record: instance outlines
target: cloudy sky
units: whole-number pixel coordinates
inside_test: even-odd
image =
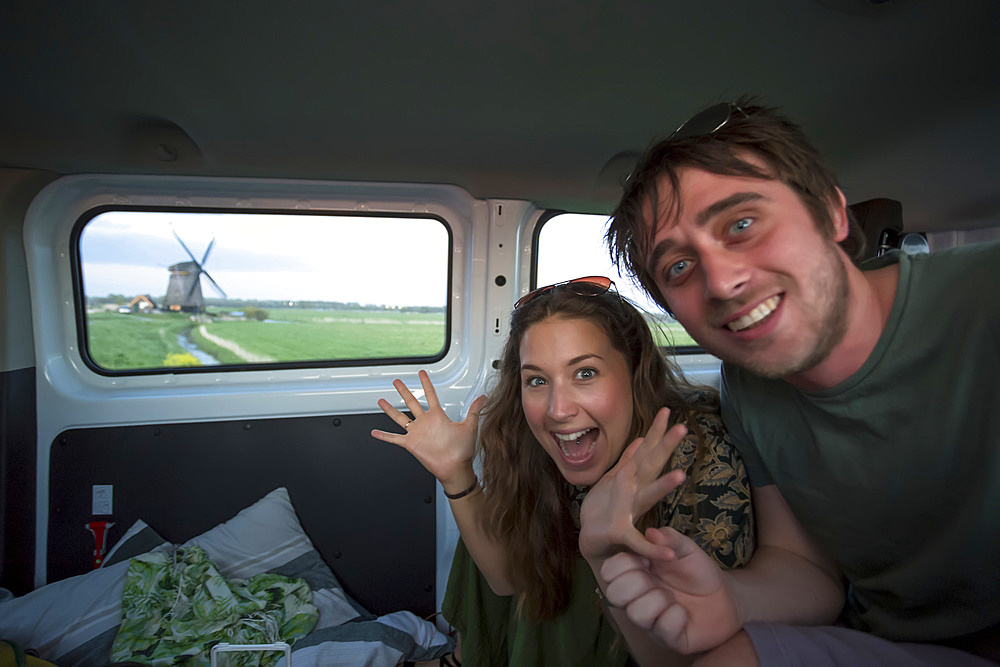
[[[448,233],[439,220],[422,218],[359,218],[351,216],[274,215],[226,213],[153,213],[114,211],[99,215],[88,224],[80,238],[85,293],[90,296],[150,294],[155,299],[165,294],[169,277],[168,266],[191,259],[173,234],[179,237],[199,262],[211,242],[216,240],[203,266],[230,298],[272,300],[320,300],[396,306],[445,305],[448,261]],[[609,275],[624,295],[648,305],[612,268],[602,241],[607,217],[566,214],[549,220],[539,238],[539,285],[587,275]],[[205,279],[201,286],[206,297],[219,296]]]
[[[631,281],[622,277],[612,265],[608,251],[603,241],[607,226],[607,216],[595,215],[565,214],[548,220],[539,235],[538,262],[538,285],[545,285],[590,275],[604,275],[615,281],[617,290],[645,310],[652,312],[663,312],[639,290],[632,286]]]
[[[81,237],[81,253],[86,294],[100,297],[114,292],[128,296],[143,293],[158,297],[166,293],[170,265],[191,260],[173,233],[181,239],[199,262],[214,237],[215,241],[203,267],[230,298],[255,299],[336,301],[407,306],[443,304],[447,284],[448,236],[444,225],[437,220],[406,218],[363,219],[338,216],[116,212],[102,214],[88,224]],[[205,279],[201,286],[205,297],[219,296]]]

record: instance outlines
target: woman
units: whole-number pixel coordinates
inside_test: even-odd
[[[714,391],[689,385],[660,352],[641,313],[613,290],[609,278],[591,277],[541,288],[523,297],[515,306],[495,389],[473,401],[465,421],[453,422],[443,412],[426,372],[419,373],[427,402],[426,411],[399,379],[392,383],[413,415],[412,420],[382,398],[378,404],[407,434],[372,431],[374,437],[407,448],[441,482],[462,537],[457,548],[444,605],[444,615],[461,633],[464,664],[559,665],[623,665],[629,654],[602,612],[600,565],[624,544],[641,555],[655,555],[662,548],[642,537],[641,529],[668,525],[688,535],[724,567],[740,567],[750,559],[754,535],[746,473],[717,416],[718,398]],[[682,665],[685,660],[652,643],[648,634],[630,623],[620,610],[607,608],[637,662]],[[479,483],[473,468],[480,414],[483,482]]]

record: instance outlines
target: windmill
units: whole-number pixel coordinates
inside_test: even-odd
[[[170,274],[166,296],[164,300],[164,308],[173,311],[200,313],[206,308],[201,288],[201,275],[205,276],[217,292],[225,299],[225,293],[203,267],[215,242],[214,236],[209,244],[200,262],[195,257],[177,234],[173,232],[174,236],[191,260],[171,265],[168,269]]]

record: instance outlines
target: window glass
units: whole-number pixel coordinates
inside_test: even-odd
[[[546,221],[538,232],[536,254],[537,287],[588,275],[603,275],[613,279],[618,291],[646,313],[654,333],[664,345],[694,350],[695,343],[681,326],[672,318],[665,313],[628,278],[623,278],[613,265],[604,238],[609,220],[608,216],[566,213],[554,216]]]
[[[279,214],[273,213],[128,211],[115,209],[94,215],[79,232],[77,276],[81,298],[81,346],[89,362],[99,370],[114,372],[211,369],[265,364],[346,365],[441,357],[446,347],[450,233],[438,218]]]

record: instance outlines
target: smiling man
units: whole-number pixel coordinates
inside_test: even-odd
[[[721,664],[986,664],[976,654],[1000,660],[1000,395],[996,388],[1000,371],[1000,245],[995,243],[912,257],[895,252],[857,266],[863,243],[836,180],[799,128],[774,110],[745,101],[708,108],[645,153],[633,173],[607,233],[612,257],[708,351],[722,359],[723,417],[751,472],[759,547],[747,568],[724,573],[707,562],[681,536],[667,531],[649,533],[646,539],[674,548],[674,559],[650,562],[625,551],[604,564],[608,598],[663,643]]]

